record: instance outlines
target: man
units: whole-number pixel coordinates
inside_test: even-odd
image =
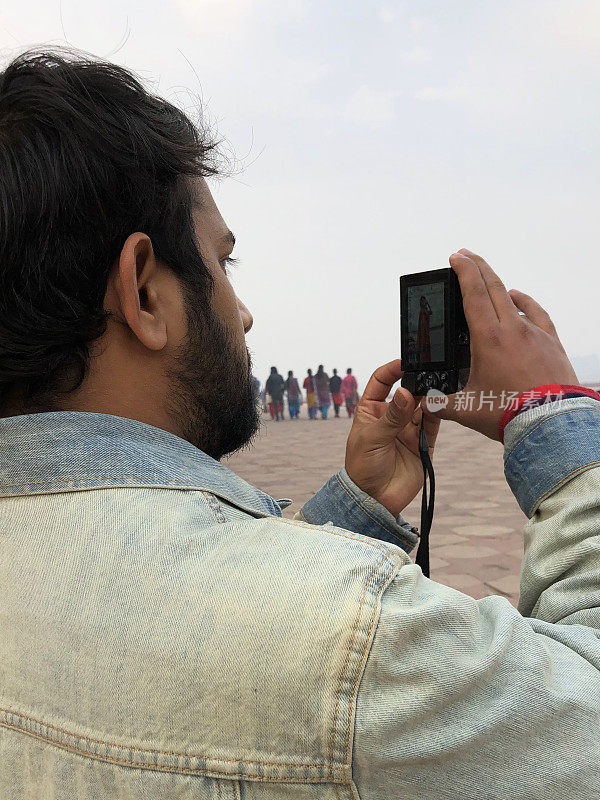
[[[343,399],[340,392],[341,388],[342,380],[337,373],[337,369],[333,368],[333,374],[329,382],[329,389],[331,393],[334,406],[334,411],[335,417],[339,417],[339,410]]]
[[[266,390],[271,396],[274,407],[276,422],[280,419],[284,419],[284,402],[284,378],[278,373],[277,368],[273,366],[266,382]]]
[[[418,433],[422,411],[402,387],[387,397],[401,376],[399,360],[377,368],[364,391],[348,440],[344,467],[307,502],[295,520],[282,519],[279,502],[232,474],[219,459],[248,443],[258,427],[245,339],[253,320],[224,273],[234,242],[206,186],[207,143],[178,110],[147,94],[132,76],[115,65],[27,54],[0,74],[0,281],[0,479],[0,798],[102,798],[402,798],[593,798],[600,778],[600,402],[578,383],[548,315],[528,296],[507,290],[483,259],[462,249],[450,259],[461,284],[472,343],[470,391],[517,392],[522,398],[509,419],[497,408],[463,412],[451,404],[445,416],[505,442],[506,476],[528,516],[519,614],[504,598],[474,599],[425,578],[407,554],[419,537],[400,514],[422,486]],[[531,405],[550,385],[555,398],[561,385],[571,399]],[[433,447],[439,421],[428,414],[424,424]]]

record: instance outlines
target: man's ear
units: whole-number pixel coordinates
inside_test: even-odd
[[[130,235],[125,242],[120,254],[114,280],[114,290],[120,313],[131,330],[145,347],[157,351],[162,349],[167,343],[167,330],[164,315],[164,306],[157,290],[159,267],[154,254],[150,238],[144,233],[137,232]]]

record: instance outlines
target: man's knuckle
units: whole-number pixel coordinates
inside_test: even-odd
[[[505,286],[503,282],[500,278],[496,277],[488,280],[488,289],[499,291],[506,291]]]
[[[465,308],[470,308],[476,311],[480,308],[485,301],[487,294],[487,289],[477,286],[468,290],[468,292],[463,295],[463,301]]]
[[[552,333],[556,333],[556,328],[552,319],[548,313],[544,311],[544,318],[547,329]]]
[[[494,347],[499,347],[502,343],[502,336],[500,331],[498,327],[494,325],[491,325],[487,327],[486,336],[488,344]]]
[[[527,339],[531,337],[533,330],[530,324],[524,319],[520,319],[517,324],[517,331],[519,336],[523,339]]]
[[[479,284],[470,288],[468,292],[468,296],[476,300],[480,300],[487,295],[487,290],[485,286]]]

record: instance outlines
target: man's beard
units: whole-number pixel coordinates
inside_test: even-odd
[[[188,339],[175,356],[174,364],[167,374],[170,385],[167,411],[179,431],[178,435],[217,460],[242,448],[249,443],[260,428],[260,412],[251,381],[252,364],[249,351],[242,354],[231,342],[227,331],[210,309],[201,313],[197,309],[203,305],[203,300],[184,291],[188,330]]]

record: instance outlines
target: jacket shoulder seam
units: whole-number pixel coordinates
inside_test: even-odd
[[[312,531],[317,530],[365,545],[384,554],[390,558],[394,558],[398,554],[388,549],[385,542],[379,542],[368,537],[348,531],[346,534],[345,529],[334,526],[334,528],[309,523],[305,523],[301,520],[290,520],[284,517],[271,517],[268,519],[275,519],[280,522],[292,525],[292,527],[301,527]],[[354,538],[358,536],[362,538]]]

